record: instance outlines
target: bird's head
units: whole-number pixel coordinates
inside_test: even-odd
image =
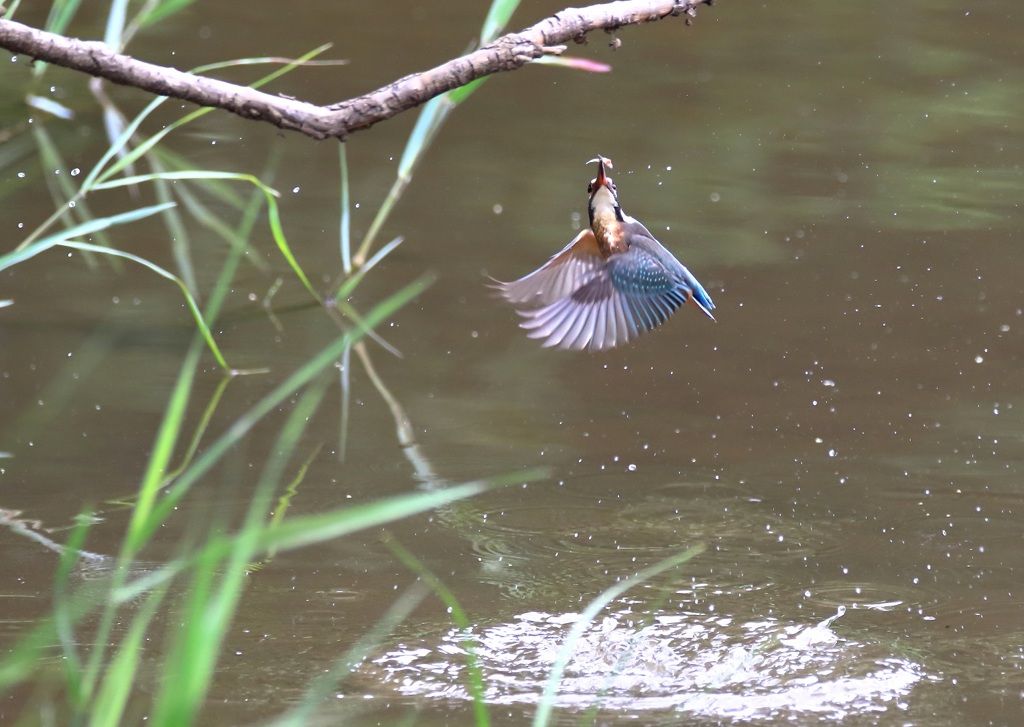
[[[598,163],[598,172],[596,178],[591,181],[588,187],[589,199],[589,214],[592,227],[596,220],[604,224],[608,224],[614,220],[622,221],[622,214],[618,202],[616,188],[611,178],[606,174],[612,167],[611,160],[602,156],[598,156],[587,163]]]

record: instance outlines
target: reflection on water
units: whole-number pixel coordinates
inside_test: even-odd
[[[883,646],[832,633],[829,621],[816,625],[783,624],[774,619],[742,622],[723,614],[657,614],[650,618],[628,607],[620,608],[589,627],[575,649],[557,693],[556,705],[571,710],[595,707],[609,711],[673,711],[695,716],[733,719],[803,721],[810,716],[834,720],[897,708],[908,698],[914,686],[929,675],[920,664]],[[470,635],[484,680],[487,701],[496,704],[537,704],[568,631],[578,615],[526,612],[508,622],[474,630]],[[409,639],[364,667],[365,690],[378,696],[390,691],[426,699],[469,700],[466,684],[466,634],[453,629],[435,639]]]

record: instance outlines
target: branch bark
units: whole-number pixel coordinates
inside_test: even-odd
[[[50,33],[8,20],[0,20],[0,48],[157,94],[189,101],[201,106],[217,107],[248,119],[272,123],[282,129],[297,131],[317,139],[336,138],[343,141],[353,131],[364,129],[421,104],[438,95],[490,74],[517,69],[544,55],[562,53],[568,40],[583,42],[588,32],[614,29],[683,15],[689,20],[699,5],[711,5],[713,0],[623,0],[580,8],[568,8],[518,33],[506,34],[487,46],[423,72],[409,75],[373,92],[329,106],[320,106],[141,61],[115,52],[102,42],[80,40]]]

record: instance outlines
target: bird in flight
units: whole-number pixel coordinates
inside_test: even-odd
[[[692,305],[713,320],[714,303],[698,280],[638,221],[623,212],[618,201],[616,186],[606,172],[613,167],[610,159],[600,156],[589,163],[598,163],[598,173],[588,187],[590,229],[585,229],[562,250],[537,270],[515,281],[495,283],[499,296],[517,307],[517,311],[524,319],[520,324],[530,338],[540,339],[545,347],[600,350],[614,347],[660,325],[683,305]]]

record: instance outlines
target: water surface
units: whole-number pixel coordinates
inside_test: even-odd
[[[755,4],[723,0],[696,19],[621,30],[616,52],[598,35],[570,52],[613,64],[613,73],[593,76],[540,66],[492,79],[445,127],[383,235],[407,239],[360,289],[353,303],[366,308],[427,270],[440,281],[380,331],[404,358],[370,347],[375,366],[414,424],[419,449],[399,448],[390,411],[357,363],[345,462],[338,462],[340,394],[330,389],[302,451],[322,446],[293,504],[296,512],[313,512],[391,494],[546,465],[551,478],[480,497],[390,529],[454,590],[474,623],[495,722],[518,724],[531,714],[557,645],[586,604],[614,582],[697,543],[708,549],[688,564],[616,599],[589,631],[563,686],[558,715],[567,724],[596,703],[599,724],[764,722],[939,725],[1019,722],[1024,644],[1020,589],[1024,408],[1021,216],[1021,9],[1013,0],[984,3]],[[0,505],[47,530],[55,543],[83,507],[100,504],[103,519],[90,534],[90,551],[116,553],[127,514],[111,502],[133,493],[192,332],[175,290],[140,268],[87,270],[80,260],[55,252],[0,274],[0,354]],[[485,282],[525,275],[571,239],[586,214],[587,160],[599,153],[613,158],[621,202],[689,266],[716,300],[717,325],[687,310],[629,347],[597,355],[543,350],[518,331],[516,315],[491,297]],[[373,533],[281,556],[252,576],[204,717],[205,724],[248,723],[283,710],[415,580]],[[292,74],[273,90],[325,102],[370,89],[462,51],[482,20],[457,2],[412,15],[379,5],[322,7],[282,18],[278,5],[250,3],[246,33],[218,6],[197,6],[132,50],[139,57],[185,67],[232,57],[300,53],[328,39],[351,65]],[[335,147],[216,114],[168,140],[198,165],[260,173],[275,153],[286,231],[303,264],[324,288],[339,275]],[[418,723],[468,722],[463,648],[443,605],[429,599],[325,709],[350,724],[390,723],[416,711]],[[281,313],[278,329],[258,303],[281,276],[276,309],[306,301],[264,231],[254,241],[268,265],[243,267],[216,336],[235,367],[270,367],[271,372],[232,381],[210,427],[217,433],[338,333],[317,308]],[[193,495],[150,556],[159,561],[204,513],[241,511],[282,418],[270,420]],[[46,610],[55,554],[14,527],[1,532],[5,642]],[[413,117],[407,114],[350,140],[356,232],[364,230],[391,180]],[[49,78],[80,114],[73,124],[45,121],[74,166],[88,166],[103,146],[100,120],[76,76],[60,71]],[[30,154],[2,177],[6,239],[15,241],[52,209]],[[171,267],[166,228],[139,224],[115,241]],[[202,284],[209,285],[226,250],[198,224],[192,231]],[[512,25],[532,24],[554,6],[527,2]],[[212,359],[199,382],[199,403],[220,382]],[[140,93],[113,90],[129,109],[145,103]],[[16,125],[26,112],[7,104],[3,124]]]

